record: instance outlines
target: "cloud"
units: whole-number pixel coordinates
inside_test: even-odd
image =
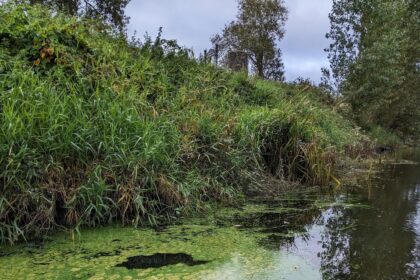
[[[147,31],[152,37],[157,35],[157,30],[161,25],[163,28],[163,37],[170,39],[177,39],[180,44],[194,49],[197,52],[201,52],[210,46],[210,37],[221,30],[226,23],[234,18],[236,14],[236,2],[233,0],[214,0],[210,1],[198,0],[133,0],[128,6],[126,12],[130,18],[129,33],[133,33],[135,29],[140,36]]]
[[[319,81],[321,76],[321,67],[328,66],[328,61],[324,50],[329,44],[325,36],[329,29],[329,21],[328,14],[331,10],[332,0],[286,0],[285,3],[289,10],[289,18],[286,24],[286,35],[280,46],[283,52],[283,59],[285,64],[286,76],[287,80],[293,80],[299,76],[308,77],[315,81]]]
[[[237,11],[237,4],[235,0],[132,0],[126,10],[127,15],[131,18],[129,26],[129,34],[133,34],[136,29],[137,35],[141,37],[147,32],[154,38],[157,34],[159,27],[163,26],[163,37],[170,39],[177,39],[180,44],[193,49],[197,54],[210,47],[210,37],[221,31],[225,24],[235,19]],[[286,36],[279,46],[282,48],[287,80],[293,80],[299,76],[307,77],[319,82],[321,67],[328,65],[323,49],[329,45],[325,35],[329,28],[328,14],[332,5],[331,0],[286,0],[285,3],[289,10],[289,19],[286,24]]]

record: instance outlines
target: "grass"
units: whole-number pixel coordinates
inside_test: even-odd
[[[360,136],[351,123],[318,100],[315,92],[292,85],[282,84],[249,78],[240,73],[230,73],[194,59],[188,50],[181,48],[175,42],[160,39],[141,42],[125,39],[99,22],[66,17],[38,7],[4,4],[0,10],[0,241],[12,243],[41,236],[56,228],[76,228],[118,222],[135,225],[155,224],[175,218],[182,214],[199,211],[210,201],[229,203],[237,199],[250,188],[258,189],[266,176],[309,184],[327,184],[333,177],[335,158],[346,146],[358,143]]]
[[[395,148],[403,145],[403,141],[402,140],[398,135],[379,126],[373,126],[375,127],[371,127],[368,131],[372,139],[376,139],[375,144],[378,146],[382,146],[391,147]]]

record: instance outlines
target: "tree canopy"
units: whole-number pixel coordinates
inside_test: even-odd
[[[285,32],[284,25],[287,18],[287,11],[282,0],[238,0],[238,6],[239,12],[236,20],[226,25],[221,34],[215,35],[212,39],[212,43],[218,46],[222,57],[226,55],[229,51],[242,51],[247,54],[251,62],[253,70],[259,77],[276,80],[284,80],[284,67],[281,58],[281,51],[278,46],[279,41],[284,37]]]
[[[397,131],[405,135],[419,135],[420,106],[419,97],[420,80],[418,64],[420,60],[419,50],[420,40],[418,35],[420,31],[419,2],[414,0],[407,1],[403,0],[334,0],[332,11],[330,15],[331,29],[327,36],[332,42],[327,50],[330,61],[332,74],[338,90],[352,107],[355,118],[362,124],[367,126],[378,125]]]
[[[125,14],[124,10],[130,1],[131,0],[29,0],[29,4],[43,4],[73,16],[80,15],[91,17],[100,18],[120,31],[124,30],[128,22],[129,18]]]

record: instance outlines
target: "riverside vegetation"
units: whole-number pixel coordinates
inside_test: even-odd
[[[230,203],[240,200],[245,195],[268,187],[276,188],[285,182],[296,182],[309,185],[326,184],[336,180],[334,173],[339,158],[347,151],[353,151],[367,139],[352,122],[339,114],[327,103],[321,91],[315,87],[296,84],[285,84],[249,78],[244,74],[229,72],[194,58],[189,50],[179,47],[175,41],[147,39],[141,43],[114,33],[108,26],[93,20],[70,17],[35,6],[5,4],[0,7],[0,242],[10,243],[42,236],[54,229],[76,229],[118,222],[129,225],[154,225],[186,214],[204,210],[211,202]]]

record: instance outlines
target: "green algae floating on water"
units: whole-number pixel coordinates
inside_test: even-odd
[[[308,274],[313,280],[315,275],[319,275],[319,268],[307,262],[302,258],[279,251],[279,240],[286,240],[302,234],[303,229],[302,217],[312,218],[310,200],[298,204],[293,200],[281,200],[271,203],[250,203],[238,208],[224,208],[216,211],[212,217],[191,219],[182,224],[162,228],[158,230],[109,227],[82,231],[82,236],[71,242],[69,234],[59,234],[49,242],[11,247],[3,247],[0,256],[0,279],[212,279],[308,279]],[[290,223],[296,217],[302,224],[296,225]],[[268,241],[275,240],[275,245],[264,244]],[[271,236],[273,232],[277,233],[275,237]]]
[[[6,256],[0,257],[0,279],[6,279],[279,279],[278,275],[304,275],[309,272],[314,273],[313,269],[301,260],[258,247],[257,241],[260,236],[255,233],[251,234],[232,227],[198,226],[189,225],[169,227],[162,231],[147,230],[113,227],[84,231],[81,239],[73,242],[65,235],[60,235],[53,240],[37,247],[24,245],[3,249],[13,254]],[[181,263],[154,268],[144,269],[129,269],[118,266],[128,259],[140,255],[150,255],[157,254],[188,254],[195,260],[206,261],[193,266],[186,265]]]
[[[162,228],[157,230],[116,227],[108,227],[83,231],[81,237],[74,241],[70,241],[70,236],[65,234],[58,235],[49,242],[30,245],[20,245],[16,247],[3,247],[3,257],[0,256],[0,279],[155,279],[297,279],[320,278],[319,268],[301,257],[279,251],[279,245],[305,233],[304,225],[320,212],[317,208],[313,208],[314,200],[304,198],[300,200],[292,198],[275,201],[259,201],[236,208],[222,208],[207,217],[190,219],[181,224]]]

